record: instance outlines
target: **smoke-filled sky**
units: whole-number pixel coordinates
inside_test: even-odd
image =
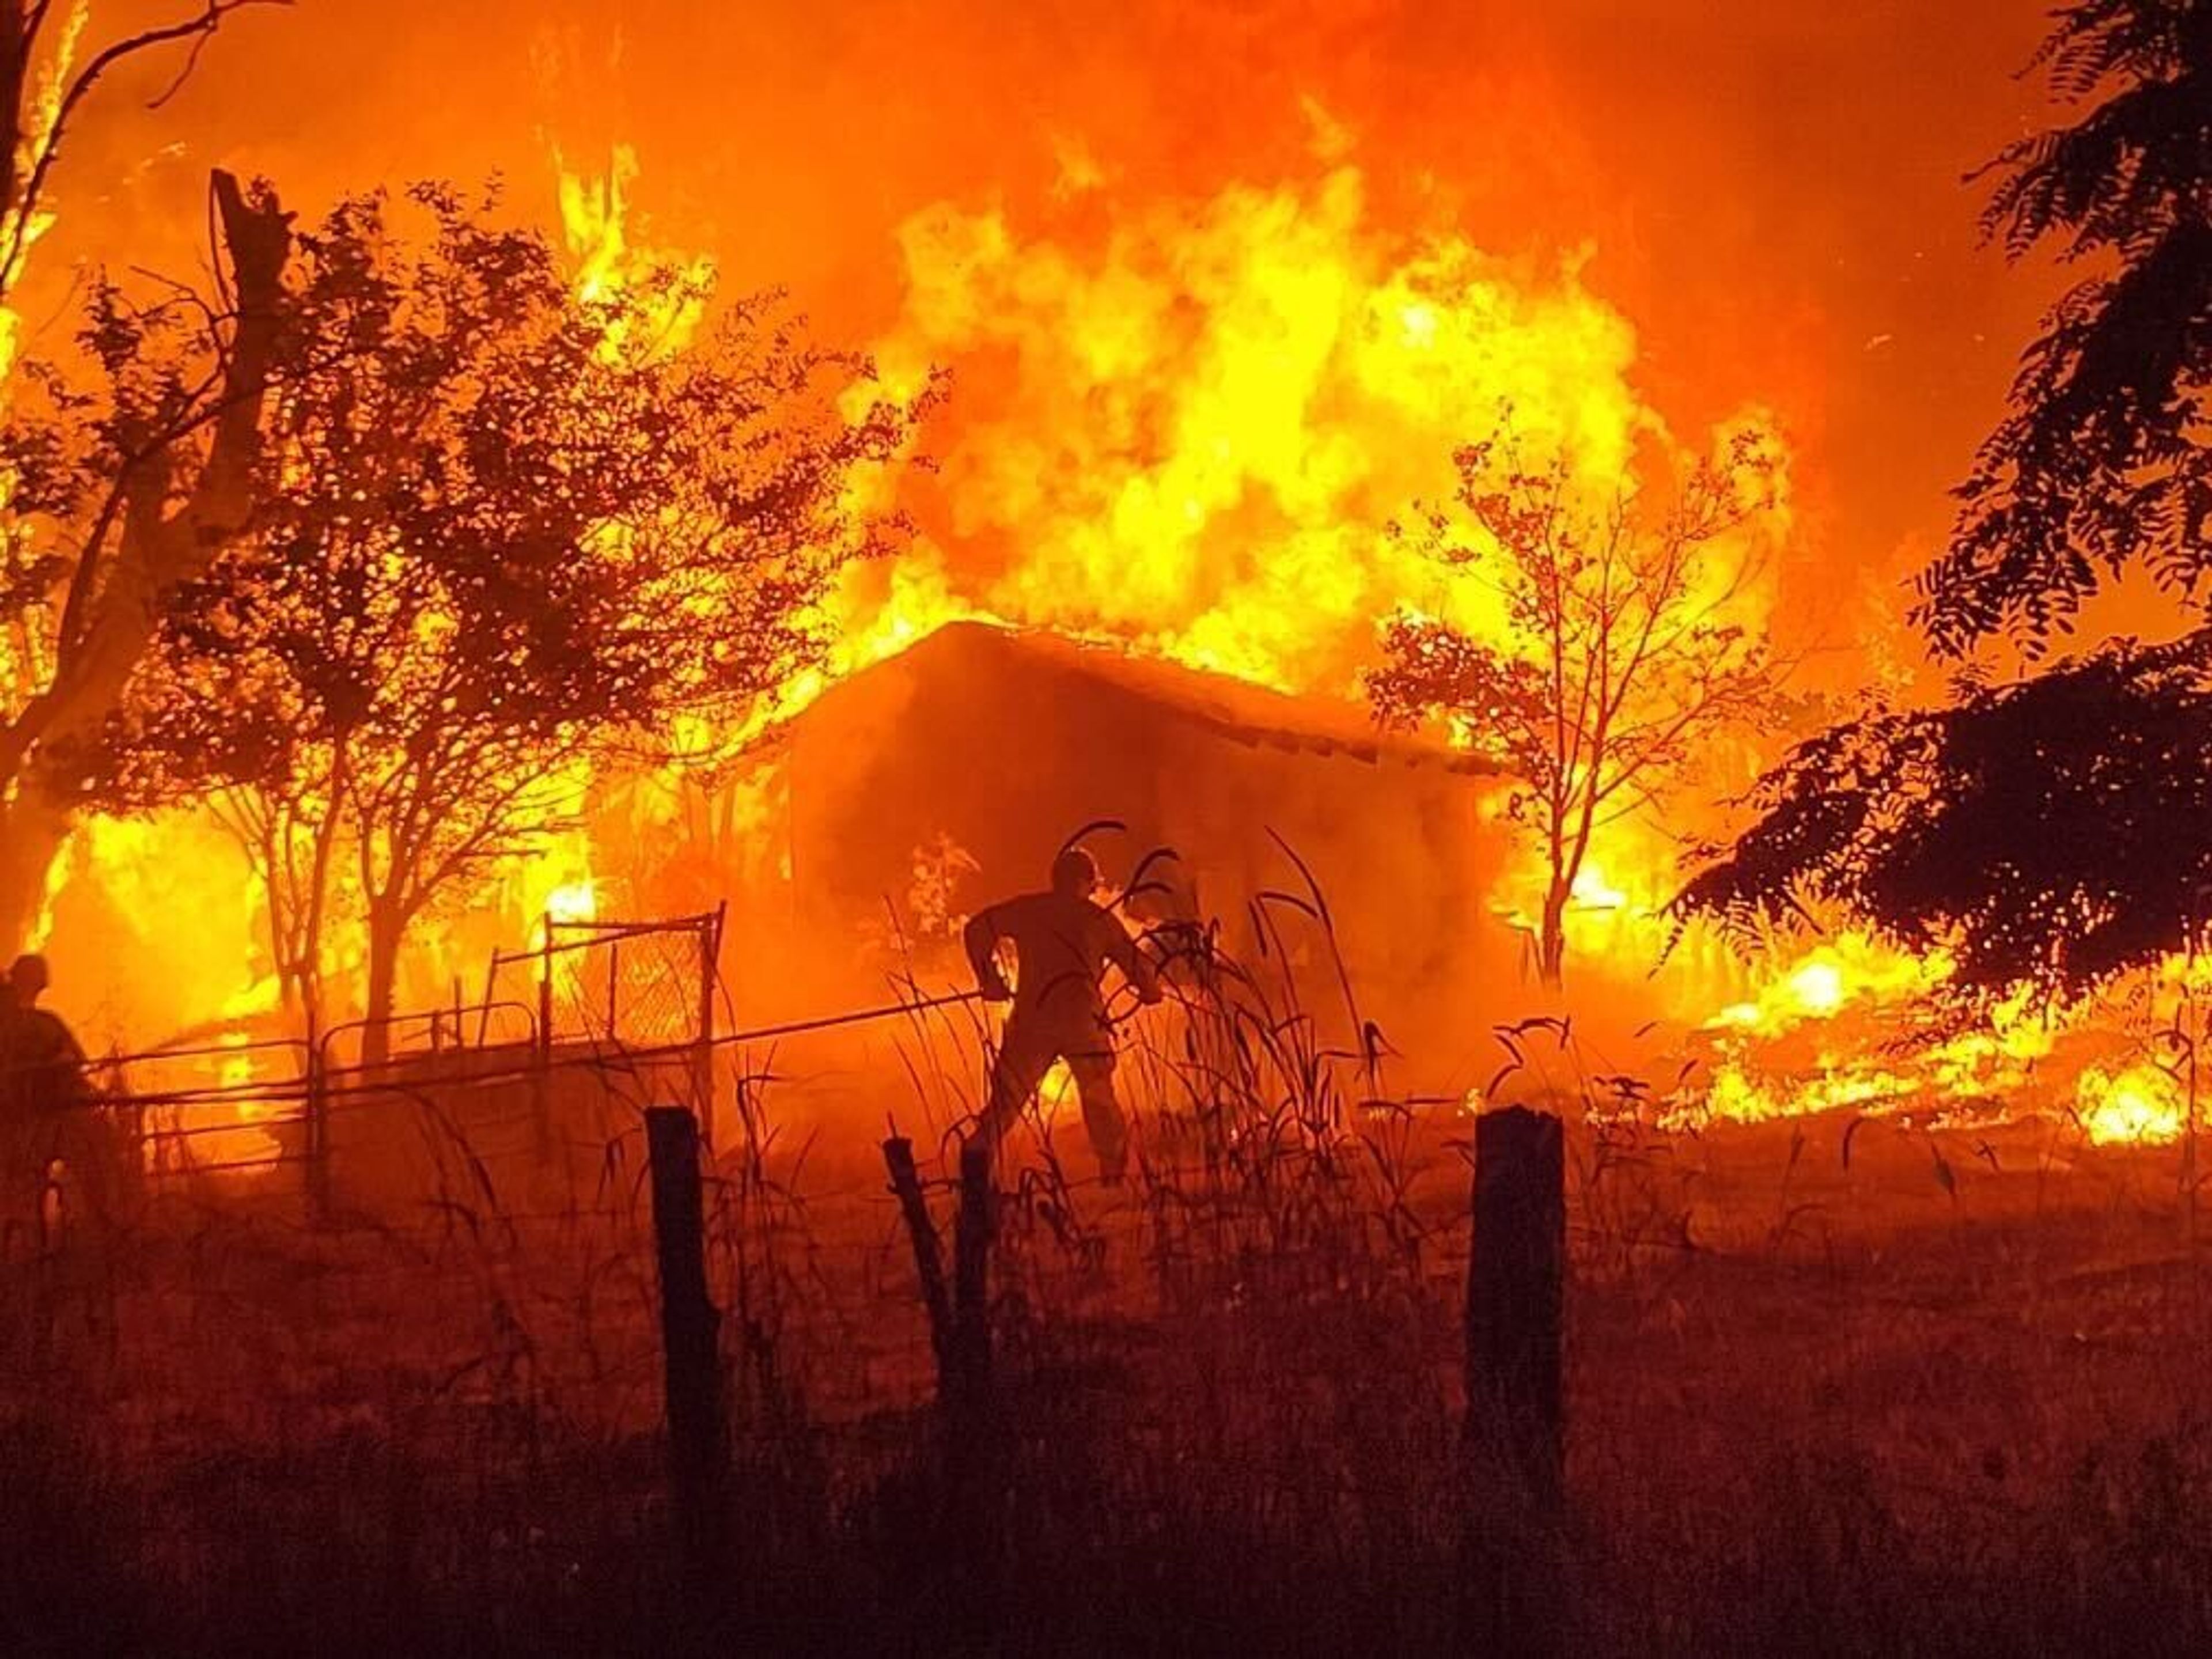
[[[649,0],[301,0],[234,19],[175,100],[155,113],[141,107],[158,74],[119,77],[72,136],[42,276],[81,257],[178,267],[204,227],[200,178],[211,162],[266,174],[310,211],[338,191],[422,176],[504,177],[517,211],[551,218],[554,144],[584,168],[628,141],[642,163],[635,201],[654,245],[714,252],[732,283],[786,285],[829,335],[863,343],[887,325],[900,303],[896,227],[929,204],[1004,207],[1016,226],[1073,236],[1105,201],[1206,196],[1232,179],[1263,185],[1314,177],[1322,151],[1356,161],[1383,222],[1452,228],[1505,254],[1590,250],[1582,280],[1637,325],[1639,385],[1674,420],[1703,424],[1750,400],[1775,407],[1799,450],[1807,556],[1835,573],[1905,571],[1949,519],[1945,495],[1998,409],[2013,359],[2051,283],[2048,271],[2013,271],[1976,242],[1966,170],[2045,112],[2039,84],[2014,77],[2045,23],[2034,1],[1546,0],[1547,3],[1137,0],[775,0],[726,6]],[[92,31],[184,9],[183,0],[102,0]]]

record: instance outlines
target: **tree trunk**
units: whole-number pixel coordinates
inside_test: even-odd
[[[10,762],[0,777],[0,949],[18,950],[35,921],[49,868],[70,825],[70,805],[63,781],[48,775],[43,759],[73,744],[94,744],[155,633],[162,595],[202,573],[222,547],[245,527],[251,506],[264,391],[277,347],[283,274],[290,251],[289,221],[274,200],[250,202],[232,176],[218,170],[211,178],[236,284],[238,311],[207,459],[181,506],[165,513],[166,488],[133,489],[118,545],[103,579],[88,573],[72,583],[90,596],[79,615],[79,592],[70,594],[52,680],[21,711],[3,746]],[[161,468],[167,459],[155,455],[143,465]]]
[[[1554,990],[1562,985],[1565,943],[1564,936],[1564,914],[1571,894],[1571,883],[1563,876],[1554,876],[1548,884],[1542,913],[1538,945],[1538,964],[1541,982]]]
[[[389,1058],[392,1048],[391,1019],[395,1005],[397,965],[407,919],[395,906],[373,901],[368,916],[367,981],[362,1056],[363,1066],[379,1066]]]
[[[0,228],[21,205],[21,181],[18,167],[18,154],[21,145],[29,42],[23,0],[6,0],[0,3]]]

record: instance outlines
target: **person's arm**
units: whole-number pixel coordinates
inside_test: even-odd
[[[1141,1003],[1152,1005],[1162,1000],[1162,992],[1155,968],[1145,952],[1119,921],[1108,913],[1105,918],[1110,938],[1108,955],[1137,991]]]
[[[80,1068],[88,1064],[88,1057],[67,1023],[49,1010],[39,1009],[33,1015],[40,1028],[43,1040],[40,1045],[46,1052],[42,1058],[53,1064]]]
[[[996,961],[995,948],[1004,933],[995,908],[983,909],[970,919],[963,933],[965,951],[980,991],[987,1001],[1008,1001],[1012,994]]]

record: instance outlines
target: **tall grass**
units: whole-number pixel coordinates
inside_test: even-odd
[[[709,1194],[710,1269],[723,1320],[737,1512],[727,1562],[704,1597],[687,1589],[667,1555],[651,1250],[635,1146],[617,1136],[569,1200],[470,1143],[463,1114],[398,1095],[386,1108],[434,1152],[415,1200],[323,1231],[250,1184],[157,1193],[100,1237],[0,1263],[0,1644],[9,1651],[1455,1651],[1485,1620],[1469,1540],[1510,1549],[1515,1516],[1467,1474],[1459,1383],[1468,1124],[1450,1104],[1404,1099],[1337,965],[1324,897],[1303,879],[1262,902],[1237,951],[1216,927],[1169,937],[1170,1004],[1129,1021],[1125,1079],[1144,1113],[1135,1175],[1117,1190],[1085,1181],[1050,1126],[1009,1147],[995,1278],[1001,1445],[978,1539],[948,1536],[927,1328],[895,1206],[862,1164],[811,1140],[799,1057],[757,1054],[738,1069]],[[2212,1633],[2212,1453],[2202,1432],[2212,1287],[2183,1240],[2172,1185],[2146,1155],[2089,1152],[2062,1175],[2021,1136],[1988,1158],[1938,1135],[1839,1121],[1671,1134],[1547,1031],[1548,1072],[1532,1088],[1566,1112],[1571,1164],[1568,1505],[1553,1598],[1571,1652],[2203,1650]],[[988,1035],[952,1011],[915,1019],[884,1097],[949,1148]]]

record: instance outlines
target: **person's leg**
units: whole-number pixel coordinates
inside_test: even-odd
[[[979,1131],[994,1150],[1032,1099],[1056,1056],[1054,1046],[1015,1023],[1010,1023],[1004,1033],[993,1066],[988,1101],[979,1124]]]
[[[1127,1127],[1115,1084],[1115,1054],[1109,1051],[1068,1054],[1067,1059],[1077,1088],[1086,1131],[1103,1178],[1110,1182],[1121,1179],[1127,1157]]]

